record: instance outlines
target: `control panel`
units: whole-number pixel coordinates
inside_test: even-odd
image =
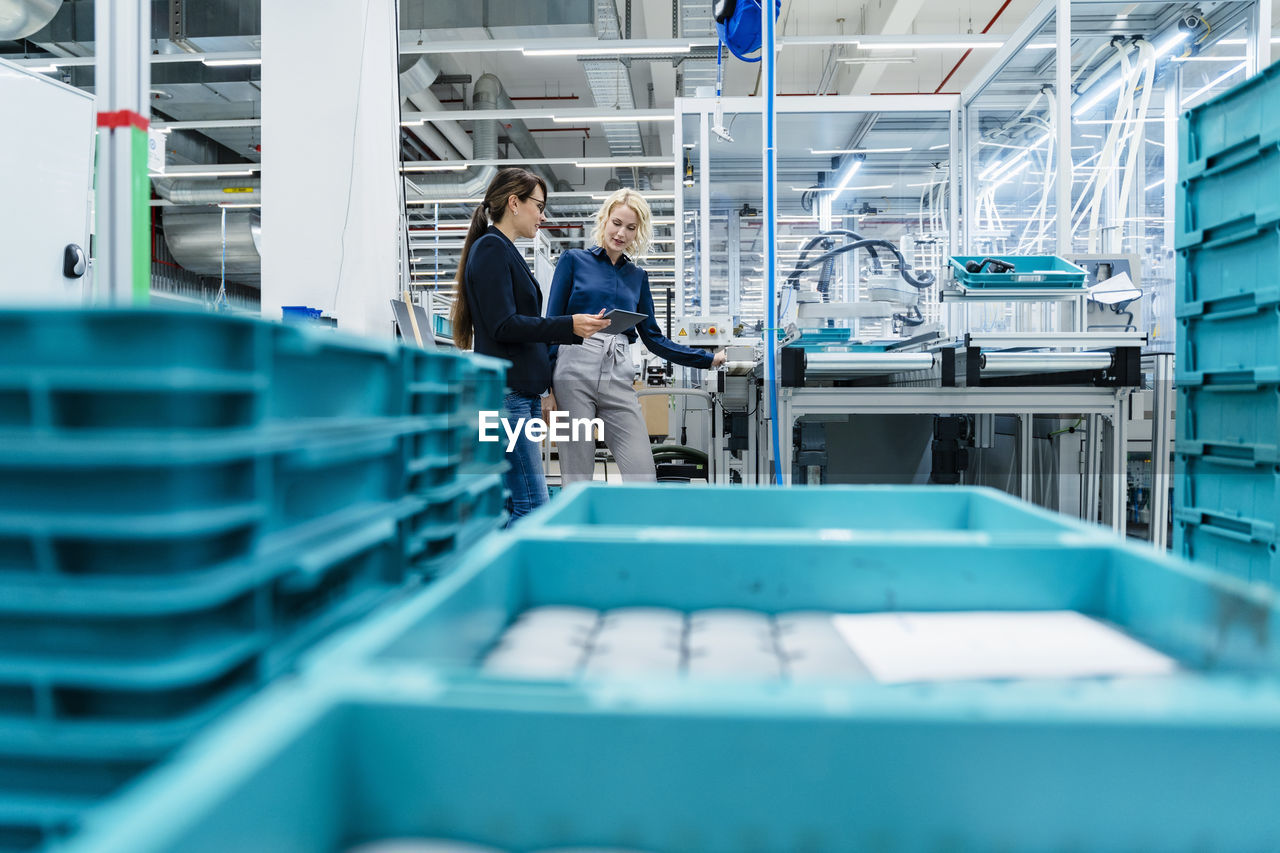
[[[730,318],[726,316],[683,316],[673,323],[672,334],[673,341],[686,346],[701,347],[724,346],[732,336],[732,327]]]

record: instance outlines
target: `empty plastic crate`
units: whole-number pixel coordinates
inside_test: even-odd
[[[1280,385],[1188,386],[1178,388],[1177,449],[1189,453],[1228,455],[1258,463],[1274,463],[1280,460]]]
[[[406,408],[408,414],[430,416],[458,414],[463,402],[464,390],[462,386],[467,369],[467,356],[456,352],[440,350],[423,350],[412,347],[402,347],[404,386],[407,397]]]
[[[1180,250],[1206,241],[1247,234],[1280,220],[1280,199],[1274,189],[1280,182],[1280,141],[1257,149],[1240,149],[1222,157],[1219,162],[1197,175],[1190,175],[1180,178],[1177,193],[1178,212],[1175,245]]]
[[[974,531],[1000,538],[1039,537],[1068,531],[1093,532],[1094,528],[1067,517],[1018,500],[996,490],[982,487],[939,488],[927,486],[831,486],[820,489],[781,489],[766,487],[726,487],[692,488],[682,485],[629,485],[623,488],[585,483],[565,487],[557,498],[521,524],[552,528],[579,528],[584,526],[741,528],[750,530],[779,529],[844,532]]]
[[[1176,356],[1176,381],[1177,385],[1226,384],[1260,384],[1280,382],[1280,302],[1199,316],[1182,316],[1178,321]]]
[[[5,826],[18,836],[35,837],[53,832],[74,821],[94,800],[108,795],[136,773],[162,758],[290,665],[304,648],[382,603],[402,583],[404,559],[397,546],[394,516],[335,531],[321,539],[301,543],[285,563],[255,566],[219,579],[221,585],[193,584],[196,590],[153,595],[141,584],[104,584],[55,596],[58,609],[51,613],[10,611],[0,614],[0,834]]]
[[[1179,121],[1179,152],[1182,176],[1196,175],[1214,166],[1221,157],[1238,149],[1255,150],[1280,140],[1280,66],[1273,65],[1224,93],[1183,113]]]
[[[445,837],[522,851],[571,845],[663,851],[945,849],[1266,849],[1280,833],[1279,782],[1271,757],[1280,749],[1280,642],[1264,628],[1280,615],[1273,597],[1186,564],[1108,541],[1065,533],[1041,544],[999,544],[968,531],[854,542],[732,531],[708,541],[700,532],[672,530],[661,540],[626,531],[595,541],[566,540],[537,530],[481,545],[456,571],[348,638],[348,666],[332,656],[302,679],[310,686],[279,688],[94,819],[74,853],[329,851],[380,838]],[[1076,609],[1109,620],[1185,663],[1187,670],[1155,678],[956,682],[925,685],[701,685],[675,679],[576,686],[469,680],[465,671],[516,611],[552,602],[600,608],[642,604],[691,609],[733,605],[771,612],[810,607],[850,610]]]
[[[1272,224],[1237,235],[1179,251],[1177,259],[1178,298],[1177,313],[1180,318],[1261,306],[1280,302],[1280,225]]]
[[[967,261],[981,262],[985,256],[952,256],[950,260],[956,279],[963,286],[973,288],[996,287],[1079,287],[1083,288],[1087,273],[1084,269],[1060,257],[1049,256],[1026,255],[1022,256],[989,256],[1012,265],[1016,268],[1013,272],[995,273],[987,266],[979,273],[969,273],[965,267]]]
[[[103,575],[152,576],[192,575],[284,547],[368,508],[394,505],[405,495],[403,433],[411,422],[389,418],[380,422],[330,422],[300,431],[273,430],[147,439],[134,435],[74,440],[56,438],[15,442],[0,464],[0,573],[32,574],[46,580]]]
[[[273,420],[297,420],[321,418],[344,418],[348,419],[390,417],[404,414],[404,391],[401,347],[394,343],[347,335],[320,326],[300,325],[275,325],[271,327],[272,355],[270,391],[268,396],[267,417]]]
[[[249,319],[189,311],[95,309],[91,310],[0,310],[0,429],[82,432],[88,430],[202,430],[255,426],[263,417],[270,347],[267,324]]]
[[[1211,513],[1248,530],[1251,536],[1275,541],[1277,533],[1277,522],[1280,518],[1280,465],[1267,463],[1258,464],[1246,459],[1218,456],[1206,456],[1179,452],[1175,466],[1175,491],[1178,508]]]
[[[1248,521],[1220,517],[1187,509],[1175,510],[1173,550],[1175,554],[1203,566],[1250,583],[1268,584],[1273,588],[1280,585],[1280,556],[1272,532],[1256,530]]]

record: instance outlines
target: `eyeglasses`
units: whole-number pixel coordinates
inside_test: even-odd
[[[532,197],[528,200],[534,201],[541,215],[545,211],[545,199],[540,200]]]

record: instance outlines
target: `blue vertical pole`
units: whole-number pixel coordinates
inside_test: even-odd
[[[772,452],[774,463],[774,482],[779,485],[785,484],[780,449],[777,396],[779,388],[777,371],[778,323],[776,288],[776,225],[777,221],[775,133],[776,129],[775,78],[775,0],[762,0],[762,60],[764,69],[766,105],[763,116],[764,145],[764,187],[765,191],[764,232],[767,321],[766,326],[766,378],[765,386]]]

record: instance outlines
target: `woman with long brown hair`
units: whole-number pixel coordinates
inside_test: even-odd
[[[451,313],[455,344],[462,348],[509,361],[503,416],[513,429],[519,421],[542,417],[541,397],[549,391],[552,378],[548,344],[577,344],[609,325],[610,321],[588,314],[542,317],[542,290],[513,240],[533,238],[544,217],[548,189],[541,178],[522,168],[503,168],[495,175],[473,217],[464,243],[456,279],[456,294]],[[511,503],[509,525],[549,500],[539,446],[520,431],[507,455],[508,469],[505,476]]]

